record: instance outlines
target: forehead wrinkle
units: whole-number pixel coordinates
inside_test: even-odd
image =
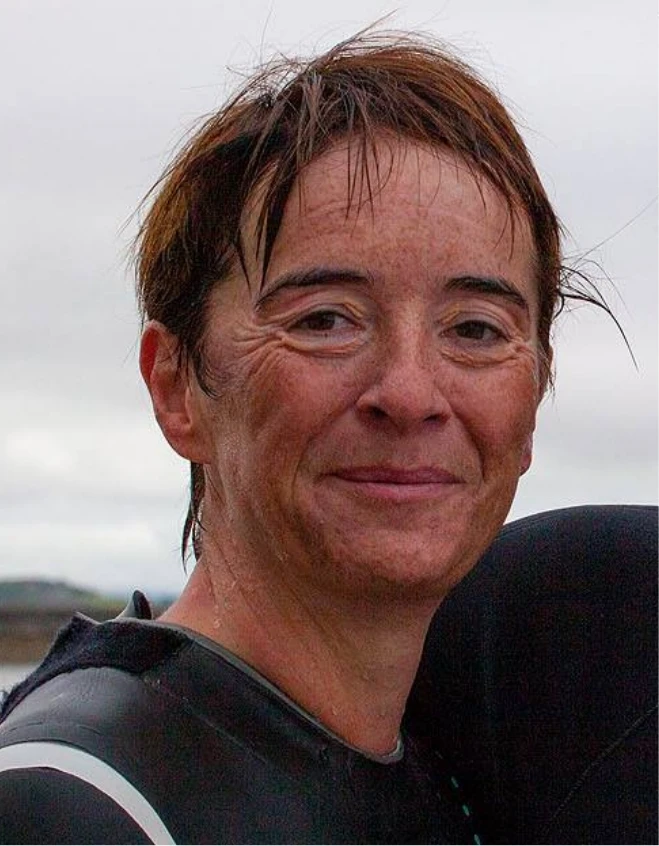
[[[389,159],[389,165],[384,175],[380,167],[381,153],[377,153],[376,167],[378,179],[369,183],[369,197],[355,201],[348,181],[347,192],[334,198],[328,204],[322,189],[309,196],[307,180],[308,168],[323,162],[325,176],[331,176],[337,169],[351,167],[351,147],[335,146],[313,161],[300,173],[296,181],[298,198],[297,218],[312,217],[338,209],[347,217],[354,208],[356,219],[367,201],[374,211],[375,200],[380,197],[391,180],[397,180],[404,169],[408,156],[413,153],[417,163],[414,179],[415,191],[404,201],[419,211],[432,208],[441,190],[444,170],[453,170],[455,174],[454,185],[460,185],[460,191],[465,190],[462,177],[466,175],[476,188],[480,196],[485,217],[491,212],[496,216],[505,210],[501,233],[497,243],[505,237],[509,225],[514,232],[513,207],[515,217],[519,222],[529,223],[521,206],[512,207],[484,173],[480,172],[467,161],[440,147],[429,147],[409,141],[409,143],[386,144],[386,153]],[[436,169],[431,174],[423,166],[420,159],[424,152],[435,161]],[[346,160],[332,163],[331,158],[346,152]],[[358,150],[355,155],[364,158],[363,150]],[[370,158],[374,158],[374,153],[366,154]],[[431,195],[426,196],[432,184]]]
[[[334,167],[327,168],[326,173],[346,166],[348,179],[348,191],[344,197],[337,197],[335,201],[329,205],[330,211],[335,205],[345,213],[346,219],[352,211],[357,218],[366,204],[374,213],[376,200],[380,198],[390,181],[398,179],[405,163],[410,147],[414,148],[419,164],[417,170],[417,181],[418,191],[414,203],[421,206],[421,169],[418,145],[399,144],[395,147],[381,142],[370,150],[364,151],[361,147],[353,154],[351,146],[347,150],[348,157],[345,162],[338,161]],[[323,195],[319,192],[317,204],[305,194],[306,203],[298,207],[299,214],[312,216],[316,213],[325,209]],[[345,151],[344,147],[334,147],[325,154],[327,158]],[[355,198],[355,186],[358,170],[362,175],[359,193]],[[306,181],[306,173],[302,172],[299,178],[304,187]],[[380,166],[385,155],[388,161],[387,168]],[[367,186],[366,197],[363,191],[364,180]],[[353,168],[352,155],[357,157]],[[351,172],[356,175],[351,180]],[[372,178],[373,170],[376,178]],[[378,147],[384,147],[384,151]]]
[[[351,217],[353,228],[357,226],[364,203],[370,199],[373,225],[377,212],[375,204],[380,197],[379,209],[388,209],[381,197],[390,181],[399,179],[408,156],[412,153],[417,162],[413,178],[406,172],[406,181],[414,180],[414,190],[405,192],[397,201],[397,206],[409,206],[416,216],[431,208],[442,188],[442,172],[453,169],[459,192],[469,190],[459,184],[466,174],[479,193],[483,209],[483,220],[502,215],[501,228],[494,244],[495,251],[509,236],[508,259],[513,257],[518,231],[515,221],[530,235],[528,242],[531,248],[530,262],[533,279],[537,279],[537,251],[528,220],[522,209],[511,205],[482,172],[476,171],[468,162],[438,147],[429,147],[414,143],[388,143],[385,137],[379,143],[376,166],[377,180],[369,184],[369,196],[365,199],[351,198],[349,172],[355,157],[373,159],[374,153],[353,143],[333,146],[302,168],[289,193],[270,261],[275,258],[283,229],[299,228],[309,222],[321,233],[335,227],[337,214],[346,222]],[[265,179],[250,199],[242,230],[245,234],[247,266],[262,278],[257,289],[262,290],[265,279],[261,256],[255,256],[256,236],[255,229],[267,183]],[[434,159],[437,168],[431,170],[432,181],[421,164],[424,151]],[[313,175],[317,188],[310,192],[308,180],[309,168],[315,168]],[[383,156],[388,156],[388,166],[385,173],[379,165]],[[348,184],[342,176],[332,181],[339,171],[348,172]],[[430,197],[423,196],[431,184],[433,189]],[[327,187],[334,196],[327,200]],[[336,191],[337,185],[341,185],[344,190]]]

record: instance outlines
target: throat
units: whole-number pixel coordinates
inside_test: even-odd
[[[426,632],[434,609],[392,609],[370,608],[362,604],[358,611],[306,597],[287,597],[268,589],[259,590],[251,582],[247,591],[236,576],[225,578],[199,561],[180,599],[160,618],[161,622],[183,626],[224,647],[260,674],[313,719],[344,742],[371,756],[388,758],[400,752],[400,727],[408,695],[417,669]]]

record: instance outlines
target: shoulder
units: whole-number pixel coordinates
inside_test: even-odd
[[[13,710],[0,727],[0,826],[2,843],[128,843],[173,842],[163,821],[148,797],[148,780],[127,765],[131,753],[139,744],[140,732],[147,732],[155,713],[153,707],[145,708],[142,686],[139,680],[122,671],[106,668],[89,668],[60,675],[34,690]],[[122,717],[130,703],[133,724],[125,725]]]
[[[0,748],[0,843],[134,843],[173,842],[158,835],[158,825],[152,814],[141,813],[139,808],[126,809],[126,795],[116,798],[116,772],[102,774],[97,771],[100,761],[73,748],[49,743],[30,743]],[[83,773],[76,776],[71,770]]]
[[[20,742],[51,741],[76,744],[93,751],[109,745],[103,738],[113,737],[112,747],[120,754],[123,738],[141,738],[144,729],[153,726],[154,712],[164,709],[164,703],[147,679],[157,679],[158,669],[176,658],[190,642],[183,634],[140,623],[111,621],[102,625],[77,615],[59,634],[44,661],[28,678],[14,688],[4,700],[0,709],[0,747]]]
[[[125,624],[99,626],[80,617],[61,633],[48,656],[34,674],[12,691],[3,704],[0,731],[0,829],[2,842],[121,843],[173,842],[165,825],[141,787],[149,782],[127,764],[137,747],[149,736],[163,704],[142,680],[143,673],[181,646],[156,632],[156,637]],[[145,661],[144,644],[153,648],[150,659]],[[146,767],[157,762],[145,759]],[[107,635],[112,634],[112,648]]]
[[[103,842],[93,838],[96,817],[109,802],[115,816],[128,825],[138,824],[146,837],[155,842],[246,842],[257,835],[257,842],[269,842],[284,832],[315,831],[315,803],[308,794],[310,788],[300,771],[317,773],[318,743],[310,739],[298,716],[257,680],[184,634],[155,624],[120,622],[99,625],[78,618],[61,634],[43,665],[7,697],[0,726],[0,772],[4,772],[7,803],[0,803],[3,815],[16,817],[19,832],[23,821],[29,831],[32,804],[14,804],[16,789],[30,792],[33,781],[50,794],[50,804],[57,804],[62,791],[96,797],[91,803],[81,802],[69,820],[76,842]],[[31,842],[61,842],[61,821],[58,813]],[[85,841],[78,834],[83,816],[87,824]]]

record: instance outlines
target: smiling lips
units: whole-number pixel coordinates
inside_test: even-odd
[[[350,487],[353,492],[373,498],[397,502],[412,502],[433,499],[445,494],[455,486],[464,481],[444,469],[428,467],[415,469],[403,469],[380,466],[357,467],[345,468],[336,471],[333,476]]]

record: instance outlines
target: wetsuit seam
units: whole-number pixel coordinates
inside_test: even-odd
[[[578,777],[562,801],[542,829],[541,836],[546,836],[549,832],[549,828],[566,809],[581,789],[591,774],[595,770],[629,737],[647,721],[657,710],[658,705],[654,704],[637,718],[617,737],[589,763]]]

